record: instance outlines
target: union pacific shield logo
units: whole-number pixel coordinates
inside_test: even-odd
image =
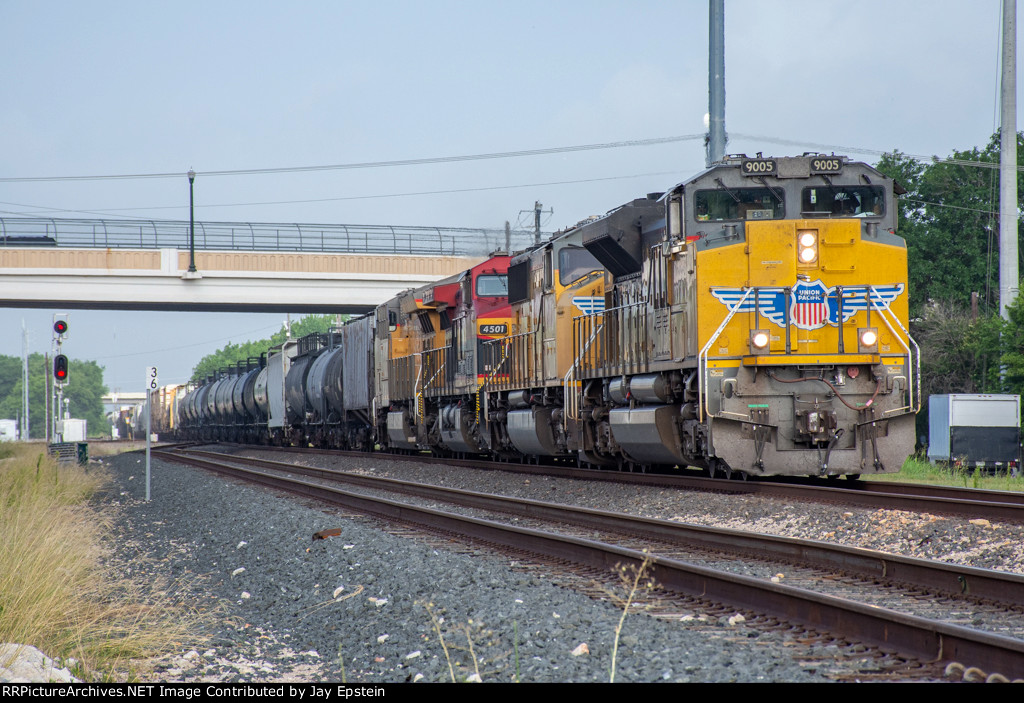
[[[577,296],[572,298],[572,304],[580,310],[585,315],[589,315],[597,313],[603,313],[605,308],[605,298],[602,296]]]
[[[837,287],[828,287],[820,280],[812,282],[800,281],[791,289],[788,310],[785,290],[780,288],[760,288],[756,297],[753,292],[744,299],[745,288],[711,288],[711,294],[730,310],[740,313],[757,311],[761,317],[765,318],[783,329],[788,319],[789,324],[804,330],[818,329],[826,325],[839,326],[840,307],[844,324],[856,314],[870,309],[883,311],[905,291],[905,284],[866,286],[847,286],[843,289],[841,306]]]
[[[828,295],[829,291],[819,279],[812,284],[800,281],[793,289],[793,300],[790,312],[793,325],[800,329],[811,330],[823,327],[829,319],[830,311]]]

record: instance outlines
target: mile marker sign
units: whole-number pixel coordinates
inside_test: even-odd
[[[158,389],[158,370],[156,366],[147,367],[146,374],[147,391],[146,396],[146,413],[147,417],[146,438],[146,502],[150,500],[151,475],[150,470],[151,432],[151,392]]]

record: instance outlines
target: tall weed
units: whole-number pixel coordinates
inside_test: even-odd
[[[109,480],[104,472],[71,464],[58,464],[34,447],[22,445],[0,463],[0,642],[34,645],[52,657],[73,657],[94,678],[118,679],[131,678],[132,661],[164,652],[186,636],[196,620],[162,597],[160,585],[122,578],[110,557],[109,543],[111,519],[89,501]]]

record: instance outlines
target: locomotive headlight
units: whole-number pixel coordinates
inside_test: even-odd
[[[770,338],[769,331],[757,329],[750,332],[750,343],[752,353],[756,355],[767,354]]]
[[[798,233],[798,256],[800,264],[805,265],[811,265],[815,263],[818,257],[818,240],[817,233],[813,231],[804,231]]]
[[[862,353],[866,352],[877,351],[878,335],[877,328],[860,328],[858,331],[859,351]]]

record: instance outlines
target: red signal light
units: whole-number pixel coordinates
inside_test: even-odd
[[[61,354],[54,357],[54,379],[61,382],[67,381],[68,371],[68,360],[66,356]]]
[[[68,325],[67,321],[63,320],[58,320],[54,322],[53,327],[54,331],[57,335],[61,335],[65,334],[68,330]]]

